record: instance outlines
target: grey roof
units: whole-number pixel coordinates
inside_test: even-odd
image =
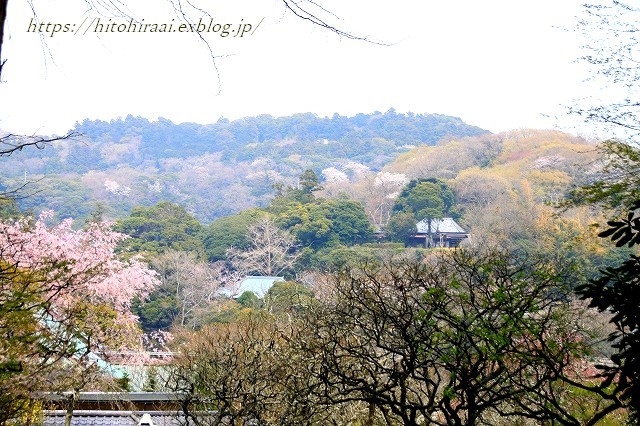
[[[120,401],[143,402],[173,402],[183,400],[182,394],[170,392],[79,392],[77,400],[81,402],[109,402]],[[65,392],[61,394],[55,393],[41,392],[43,393],[34,393],[34,396],[50,401],[66,401],[69,394]]]
[[[144,414],[149,414],[153,422],[153,426],[178,426],[184,424],[184,417],[176,412],[147,411],[143,412],[125,411],[87,410],[75,410],[72,417],[71,426],[138,426]],[[57,410],[53,411],[45,411],[43,426],[64,426],[66,411],[62,410]]]
[[[466,234],[466,231],[462,228],[451,218],[444,218],[440,219],[431,219],[431,232],[435,234]],[[417,229],[417,233],[421,233],[425,234],[429,232],[428,229],[428,221],[429,220],[425,219],[417,223],[416,227]]]

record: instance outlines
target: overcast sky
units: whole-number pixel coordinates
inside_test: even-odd
[[[572,129],[562,115],[565,107],[589,90],[583,82],[586,73],[575,62],[582,42],[569,28],[575,27],[575,16],[581,12],[579,0],[545,0],[521,2],[510,0],[457,0],[447,1],[415,0],[379,0],[318,1],[340,19],[324,14],[335,26],[386,45],[351,40],[311,25],[287,12],[280,0],[201,1],[210,13],[202,22],[229,24],[230,36],[220,37],[220,32],[204,34],[215,56],[215,66],[208,49],[195,33],[181,33],[179,25],[187,22],[170,9],[171,1],[125,1],[122,13],[148,25],[145,32],[119,32],[108,24],[130,24],[125,16],[106,15],[104,10],[87,11],[85,0],[32,0],[39,21],[32,21],[33,13],[27,0],[10,0],[3,56],[7,59],[0,86],[0,129],[22,133],[63,133],[85,118],[108,120],[132,114],[154,119],[164,117],[176,122],[211,123],[222,117],[233,118],[263,114],[280,116],[309,111],[322,116],[351,115],[395,108],[398,112],[437,113],[458,116],[468,123],[494,131],[526,127]],[[153,24],[173,24],[169,33],[152,33]],[[51,34],[55,24],[61,24],[61,31]],[[197,23],[201,15],[194,12],[190,16]],[[247,31],[239,38],[237,29]]]

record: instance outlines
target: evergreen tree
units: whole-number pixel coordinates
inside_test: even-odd
[[[640,420],[638,416],[640,412],[640,316],[638,312],[638,302],[640,298],[640,256],[632,254],[621,265],[607,268],[601,272],[601,276],[576,289],[577,293],[584,299],[590,300],[590,306],[613,314],[611,321],[616,330],[610,334],[608,339],[616,352],[611,356],[612,366],[599,366],[602,372],[601,376],[605,379],[602,385],[603,389],[613,384],[612,398],[617,402],[630,408],[636,423]],[[599,234],[602,238],[610,238],[619,247],[625,246],[632,247],[640,243],[640,200],[637,200],[632,206],[624,219],[608,221],[609,228]]]

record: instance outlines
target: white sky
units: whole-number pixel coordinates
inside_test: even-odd
[[[585,75],[573,61],[579,56],[580,39],[573,33],[557,27],[573,28],[581,1],[443,0],[317,0],[342,19],[335,24],[354,33],[392,44],[383,46],[342,38],[287,14],[280,0],[205,1],[215,22],[241,23],[261,24],[255,33],[242,38],[211,36],[211,47],[218,56],[219,82],[206,46],[192,33],[104,33],[82,32],[98,12],[88,12],[84,0],[31,0],[41,23],[80,24],[88,18],[80,33],[43,34],[46,47],[37,33],[26,32],[33,16],[28,0],[10,0],[3,56],[7,59],[0,86],[0,128],[17,133],[63,133],[85,118],[108,120],[132,114],[154,119],[162,117],[178,122],[211,123],[223,116],[231,119],[261,114],[279,116],[311,111],[321,116],[338,114],[351,115],[395,108],[398,112],[437,113],[458,116],[468,123],[494,131],[526,127],[572,129],[562,116],[565,107],[589,90],[583,82]],[[134,17],[147,23],[181,22],[169,8],[171,0],[122,0]],[[113,18],[113,22],[129,22],[122,18]]]

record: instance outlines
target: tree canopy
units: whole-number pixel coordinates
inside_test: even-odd
[[[4,423],[29,406],[32,391],[65,391],[72,389],[91,388],[108,379],[109,373],[96,361],[96,357],[106,359],[108,351],[124,352],[139,349],[140,330],[130,309],[134,298],[143,298],[159,284],[155,274],[137,259],[122,261],[115,255],[114,248],[125,236],[113,231],[108,223],[94,223],[84,230],[74,231],[70,219],[55,226],[47,226],[46,221],[51,213],[43,215],[33,223],[26,219],[0,223],[0,423]]]
[[[205,230],[203,234],[203,241],[204,247],[208,260],[212,262],[225,260],[227,250],[232,247],[241,250],[247,248],[250,243],[247,237],[247,232],[250,226],[256,222],[261,217],[265,215],[265,211],[258,209],[249,209],[233,215],[220,218],[211,223]]]
[[[284,228],[289,230],[296,238],[303,247],[307,247],[316,251],[322,248],[343,244],[353,245],[369,241],[373,234],[373,228],[361,204],[353,200],[343,199],[328,200],[324,199],[317,199],[306,204],[294,203],[290,204],[288,208],[281,210],[277,216],[277,222]]]
[[[602,270],[600,276],[577,288],[576,292],[584,299],[588,300],[591,306],[602,312],[612,312],[611,322],[616,329],[607,337],[615,351],[611,357],[612,365],[600,365],[601,376],[605,378],[602,385],[609,398],[614,402],[610,407],[628,406],[632,411],[636,422],[640,419],[640,320],[637,303],[640,298],[640,256],[632,254],[622,263]],[[640,244],[640,201],[636,201],[626,216],[618,220],[609,220],[607,229],[598,234],[603,238],[609,238],[619,247],[627,246],[631,247]],[[605,414],[609,411],[604,409],[601,414]]]
[[[149,253],[156,254],[170,248],[176,250],[189,251],[197,254],[200,258],[204,257],[204,248],[200,236],[204,229],[200,222],[187,212],[184,207],[168,202],[160,202],[152,207],[135,207],[128,217],[119,221],[117,226],[118,230],[130,236],[123,244],[126,250],[138,253]]]
[[[416,224],[423,219],[439,219],[445,217],[452,217],[457,218],[459,214],[455,206],[455,199],[453,191],[445,181],[434,178],[424,178],[410,181],[402,190],[396,200],[393,208],[391,217],[387,226],[387,234],[392,240],[410,243],[412,235],[416,233]]]
[[[280,283],[269,291],[264,311],[245,317],[237,322],[209,327],[189,342],[176,369],[175,389],[184,393],[184,409],[198,422],[198,413],[211,409],[218,418],[253,420],[265,425],[359,424],[412,425],[427,423],[442,425],[511,424],[548,421],[577,426],[591,420],[589,411],[592,400],[581,395],[590,386],[575,380],[589,348],[581,308],[567,297],[562,266],[516,254],[492,249],[473,251],[461,249],[414,261],[384,262],[348,267],[328,278],[327,286],[313,298],[309,290],[293,283]]]
[[[454,193],[445,181],[433,178],[411,180],[403,189],[396,200],[393,210],[393,212],[406,212],[411,213],[420,220],[424,218],[441,218],[446,216],[457,217],[458,213],[455,207],[455,200]]]

